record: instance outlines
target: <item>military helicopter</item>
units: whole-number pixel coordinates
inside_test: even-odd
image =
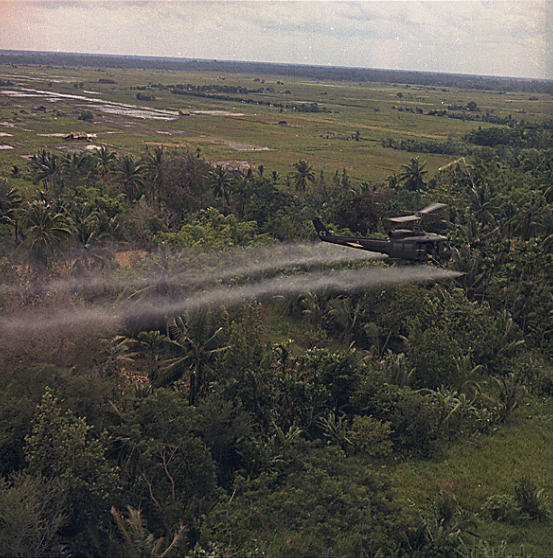
[[[426,232],[419,228],[420,222],[424,215],[446,206],[442,203],[432,203],[414,214],[400,217],[389,218],[392,221],[401,223],[408,222],[415,222],[413,229],[397,229],[389,232],[388,239],[376,239],[337,235],[331,234],[318,217],[312,220],[321,240],[327,242],[385,254],[391,258],[423,262],[433,261],[437,263],[441,263],[449,260],[453,252],[446,237],[438,234]]]

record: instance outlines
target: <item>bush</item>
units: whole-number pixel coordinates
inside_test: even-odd
[[[393,445],[390,436],[392,432],[390,423],[377,420],[371,417],[361,416],[356,416],[353,421],[353,425],[349,434],[349,439],[354,447],[355,451],[372,457],[381,458],[386,458],[393,452]]]
[[[367,378],[364,384],[354,397],[354,402],[356,409],[356,414],[367,416],[390,424],[390,439],[393,444],[394,450],[410,456],[427,458],[434,454],[437,449],[438,440],[437,436],[438,416],[431,404],[424,396],[407,387],[403,388],[385,384],[376,376]]]
[[[78,120],[80,120],[88,122],[93,122],[94,118],[94,114],[91,111],[87,110],[83,110],[85,111],[81,111],[80,116],[79,114]]]
[[[497,494],[489,497],[482,508],[483,515],[495,521],[498,521],[513,524],[517,523],[520,519],[521,513],[521,508],[517,504],[513,496],[505,494]]]
[[[374,556],[380,547],[397,545],[398,524],[406,519],[392,489],[389,480],[370,471],[362,459],[347,456],[336,446],[316,448],[307,444],[302,449],[299,444],[294,451],[298,460],[293,472],[285,476],[263,475],[253,480],[237,476],[232,497],[224,496],[209,516],[204,534],[211,542],[228,544],[229,554],[242,555],[256,539],[260,544],[257,556],[302,557],[339,556]],[[205,546],[207,540],[200,540],[200,545]]]
[[[494,495],[488,498],[482,509],[483,514],[493,520],[511,524],[515,524],[525,519],[543,521],[549,518],[549,513],[548,500],[543,489],[538,489],[533,481],[528,476],[524,476],[515,483],[515,495],[501,494]]]
[[[549,517],[548,501],[543,489],[538,489],[532,480],[528,476],[523,476],[515,485],[515,497],[516,501],[520,507],[522,512],[532,520],[543,521]]]
[[[33,556],[56,555],[59,548],[56,542],[60,530],[67,521],[66,508],[66,501],[67,495],[62,482],[57,479],[50,480],[40,475],[35,476],[27,473],[17,473],[8,481],[0,477],[0,555],[5,556]]]

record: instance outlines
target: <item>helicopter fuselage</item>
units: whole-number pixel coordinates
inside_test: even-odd
[[[377,239],[338,235],[334,235],[329,232],[320,220],[316,217],[313,221],[319,237],[322,241],[364,250],[385,254],[392,258],[424,262],[433,261],[445,261],[451,259],[452,251],[448,239],[444,236],[419,230],[410,230],[400,229],[391,231],[387,239]]]

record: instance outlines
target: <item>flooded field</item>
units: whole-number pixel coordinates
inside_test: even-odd
[[[224,140],[218,140],[213,142],[223,144],[237,151],[267,151],[271,148],[246,144],[232,141]]]
[[[92,104],[86,105],[79,105],[83,108],[86,108],[90,110],[94,110],[110,114],[135,118],[141,119],[164,120],[170,121],[178,119],[178,114],[173,111],[138,107],[133,107],[132,105],[128,105],[103,101],[103,104],[93,104],[91,99],[89,100]],[[95,102],[99,101],[97,98]]]
[[[217,116],[218,116],[241,117],[246,115],[243,113],[237,113],[228,111],[218,110],[197,110],[192,112],[194,112],[194,114],[199,114]]]
[[[79,95],[55,92],[27,88],[21,89],[4,89],[0,90],[0,95],[10,98],[18,98],[39,97],[43,98],[45,102],[57,102],[63,100],[73,100],[86,102],[86,104],[76,106],[105,113],[142,119],[167,120],[176,120],[179,112],[139,106],[109,101],[93,97],[87,97],[83,95]]]

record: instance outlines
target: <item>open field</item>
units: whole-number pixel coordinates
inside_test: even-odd
[[[0,172],[6,176],[14,166],[21,166],[22,160],[43,149],[64,152],[106,146],[119,152],[143,153],[148,146],[157,145],[200,152],[209,162],[238,162],[286,175],[294,162],[306,158],[317,171],[323,170],[327,176],[345,169],[355,181],[382,182],[417,154],[383,147],[382,140],[427,139],[458,142],[472,130],[492,124],[475,120],[443,117],[427,114],[449,107],[465,107],[469,102],[476,103],[479,114],[532,122],[546,120],[553,110],[553,98],[550,94],[460,89],[453,87],[366,82],[360,83],[250,74],[193,73],[165,70],[20,65],[16,67],[5,64],[0,67]],[[456,157],[436,154],[423,154],[430,174]],[[62,136],[76,130],[90,135],[89,142],[63,141]],[[92,111],[93,121],[78,120],[83,111]],[[309,106],[316,112],[302,112]]]

